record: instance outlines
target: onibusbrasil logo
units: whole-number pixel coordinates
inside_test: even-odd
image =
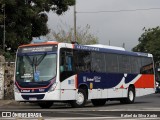
[[[15,117],[24,118],[41,118],[42,116],[42,114],[37,112],[10,112],[6,111],[8,112],[2,112],[2,115],[0,115],[4,118],[17,118]]]

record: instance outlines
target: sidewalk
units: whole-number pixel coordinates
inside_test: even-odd
[[[23,105],[29,106],[27,105],[32,105],[32,103],[26,102],[18,102],[12,99],[13,100],[0,100],[0,107],[8,105],[15,106],[20,105],[25,106]]]
[[[6,105],[16,102],[13,100],[0,100],[0,107]]]
[[[0,108],[1,106],[10,105],[14,105],[15,106],[21,104],[27,104],[25,103],[20,103],[12,99],[13,100],[1,100],[0,98]]]

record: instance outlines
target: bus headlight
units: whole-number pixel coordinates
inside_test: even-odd
[[[20,93],[20,92],[16,85],[14,85],[14,92],[19,93]]]
[[[54,91],[57,85],[57,83],[54,83],[48,91],[49,92],[50,92]]]

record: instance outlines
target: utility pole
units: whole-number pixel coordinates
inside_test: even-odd
[[[74,42],[78,41],[75,39],[77,38],[76,35],[77,37],[76,28],[76,0],[75,0],[74,11]]]
[[[125,43],[124,44],[123,42],[122,47],[125,48]]]
[[[4,23],[3,28],[4,26],[3,35],[3,49],[5,52],[5,3],[3,8],[4,14],[4,21],[3,25]]]

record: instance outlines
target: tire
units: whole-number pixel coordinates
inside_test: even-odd
[[[94,106],[101,106],[105,105],[106,101],[106,99],[92,99],[91,101]]]
[[[80,89],[79,89],[76,96],[76,100],[71,101],[70,103],[73,108],[79,108],[84,106],[86,102],[87,96],[86,97],[86,92],[84,90]]]
[[[130,104],[134,103],[135,97],[135,89],[133,87],[129,87],[128,92],[127,98],[124,98],[120,100],[120,103],[125,104]]]
[[[39,102],[38,104],[42,109],[49,108],[53,105],[53,102],[51,101],[47,101],[43,102]]]

